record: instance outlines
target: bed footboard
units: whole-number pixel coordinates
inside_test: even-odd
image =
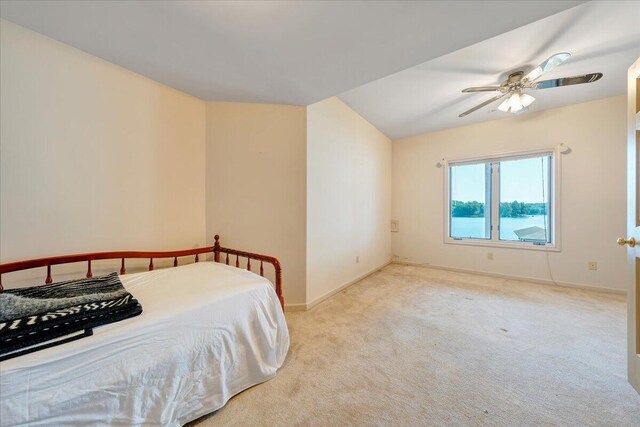
[[[240,268],[240,257],[247,259],[246,269],[251,271],[251,259],[260,263],[259,274],[264,277],[264,263],[272,264],[275,270],[275,290],[283,310],[284,310],[284,299],[282,293],[282,275],[280,262],[274,257],[222,247],[219,242],[219,235],[216,234],[214,246],[176,251],[137,252],[133,251],[87,253],[35,259],[0,264],[0,292],[4,289],[2,285],[2,274],[18,271],[41,267],[46,267],[46,274],[45,284],[52,284],[52,265],[87,262],[86,278],[93,277],[92,267],[92,261],[112,259],[121,259],[121,265],[119,273],[122,275],[126,274],[125,259],[149,259],[148,271],[154,270],[154,259],[173,258],[173,267],[178,266],[178,257],[194,256],[194,261],[199,262],[199,255],[214,253],[214,262],[221,262],[221,254],[225,254],[225,264],[230,265],[230,255],[235,257],[235,267]]]

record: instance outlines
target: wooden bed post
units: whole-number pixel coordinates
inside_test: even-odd
[[[220,250],[219,235],[215,235],[214,238],[214,244],[213,248],[214,256],[214,261],[216,262],[220,262]]]
[[[280,262],[276,260],[277,261],[273,264],[275,268],[276,280],[276,293],[280,302],[283,312],[285,308],[284,298],[282,292],[282,274]]]

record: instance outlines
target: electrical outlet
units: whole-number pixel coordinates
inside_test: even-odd
[[[594,271],[598,269],[598,266],[596,261],[591,261],[589,262],[588,263],[588,269],[590,270],[594,270]]]
[[[358,264],[360,260],[360,257],[358,256],[356,256],[356,261],[355,259],[356,264]]]
[[[494,259],[493,254],[494,253],[487,253],[487,258],[488,260],[492,260]]]

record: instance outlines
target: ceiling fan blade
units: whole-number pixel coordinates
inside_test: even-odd
[[[466,111],[459,115],[459,117],[464,117],[473,112],[496,101],[502,98],[507,95],[506,93],[494,97]]]
[[[603,73],[592,73],[587,75],[567,77],[555,79],[546,80],[531,84],[531,89],[543,89],[564,86],[574,85],[578,84],[591,83],[596,81],[603,77]]]
[[[523,75],[523,80],[531,81],[535,80],[545,73],[549,71],[566,61],[571,55],[568,53],[558,53],[553,55],[546,60],[537,67],[530,71],[524,76]]]
[[[472,87],[461,90],[465,93],[472,92],[483,92],[500,91],[502,87],[498,86],[485,86],[483,87]]]

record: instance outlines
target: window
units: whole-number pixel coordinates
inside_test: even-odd
[[[557,196],[559,164],[557,152],[549,150],[489,157],[491,158],[448,162],[445,168],[447,176],[446,207],[446,227],[445,242],[467,244],[514,247],[530,249],[559,249]]]
[[[459,238],[491,239],[491,193],[490,189],[491,163],[478,163],[476,164],[454,166],[450,167],[451,185],[451,237]]]

